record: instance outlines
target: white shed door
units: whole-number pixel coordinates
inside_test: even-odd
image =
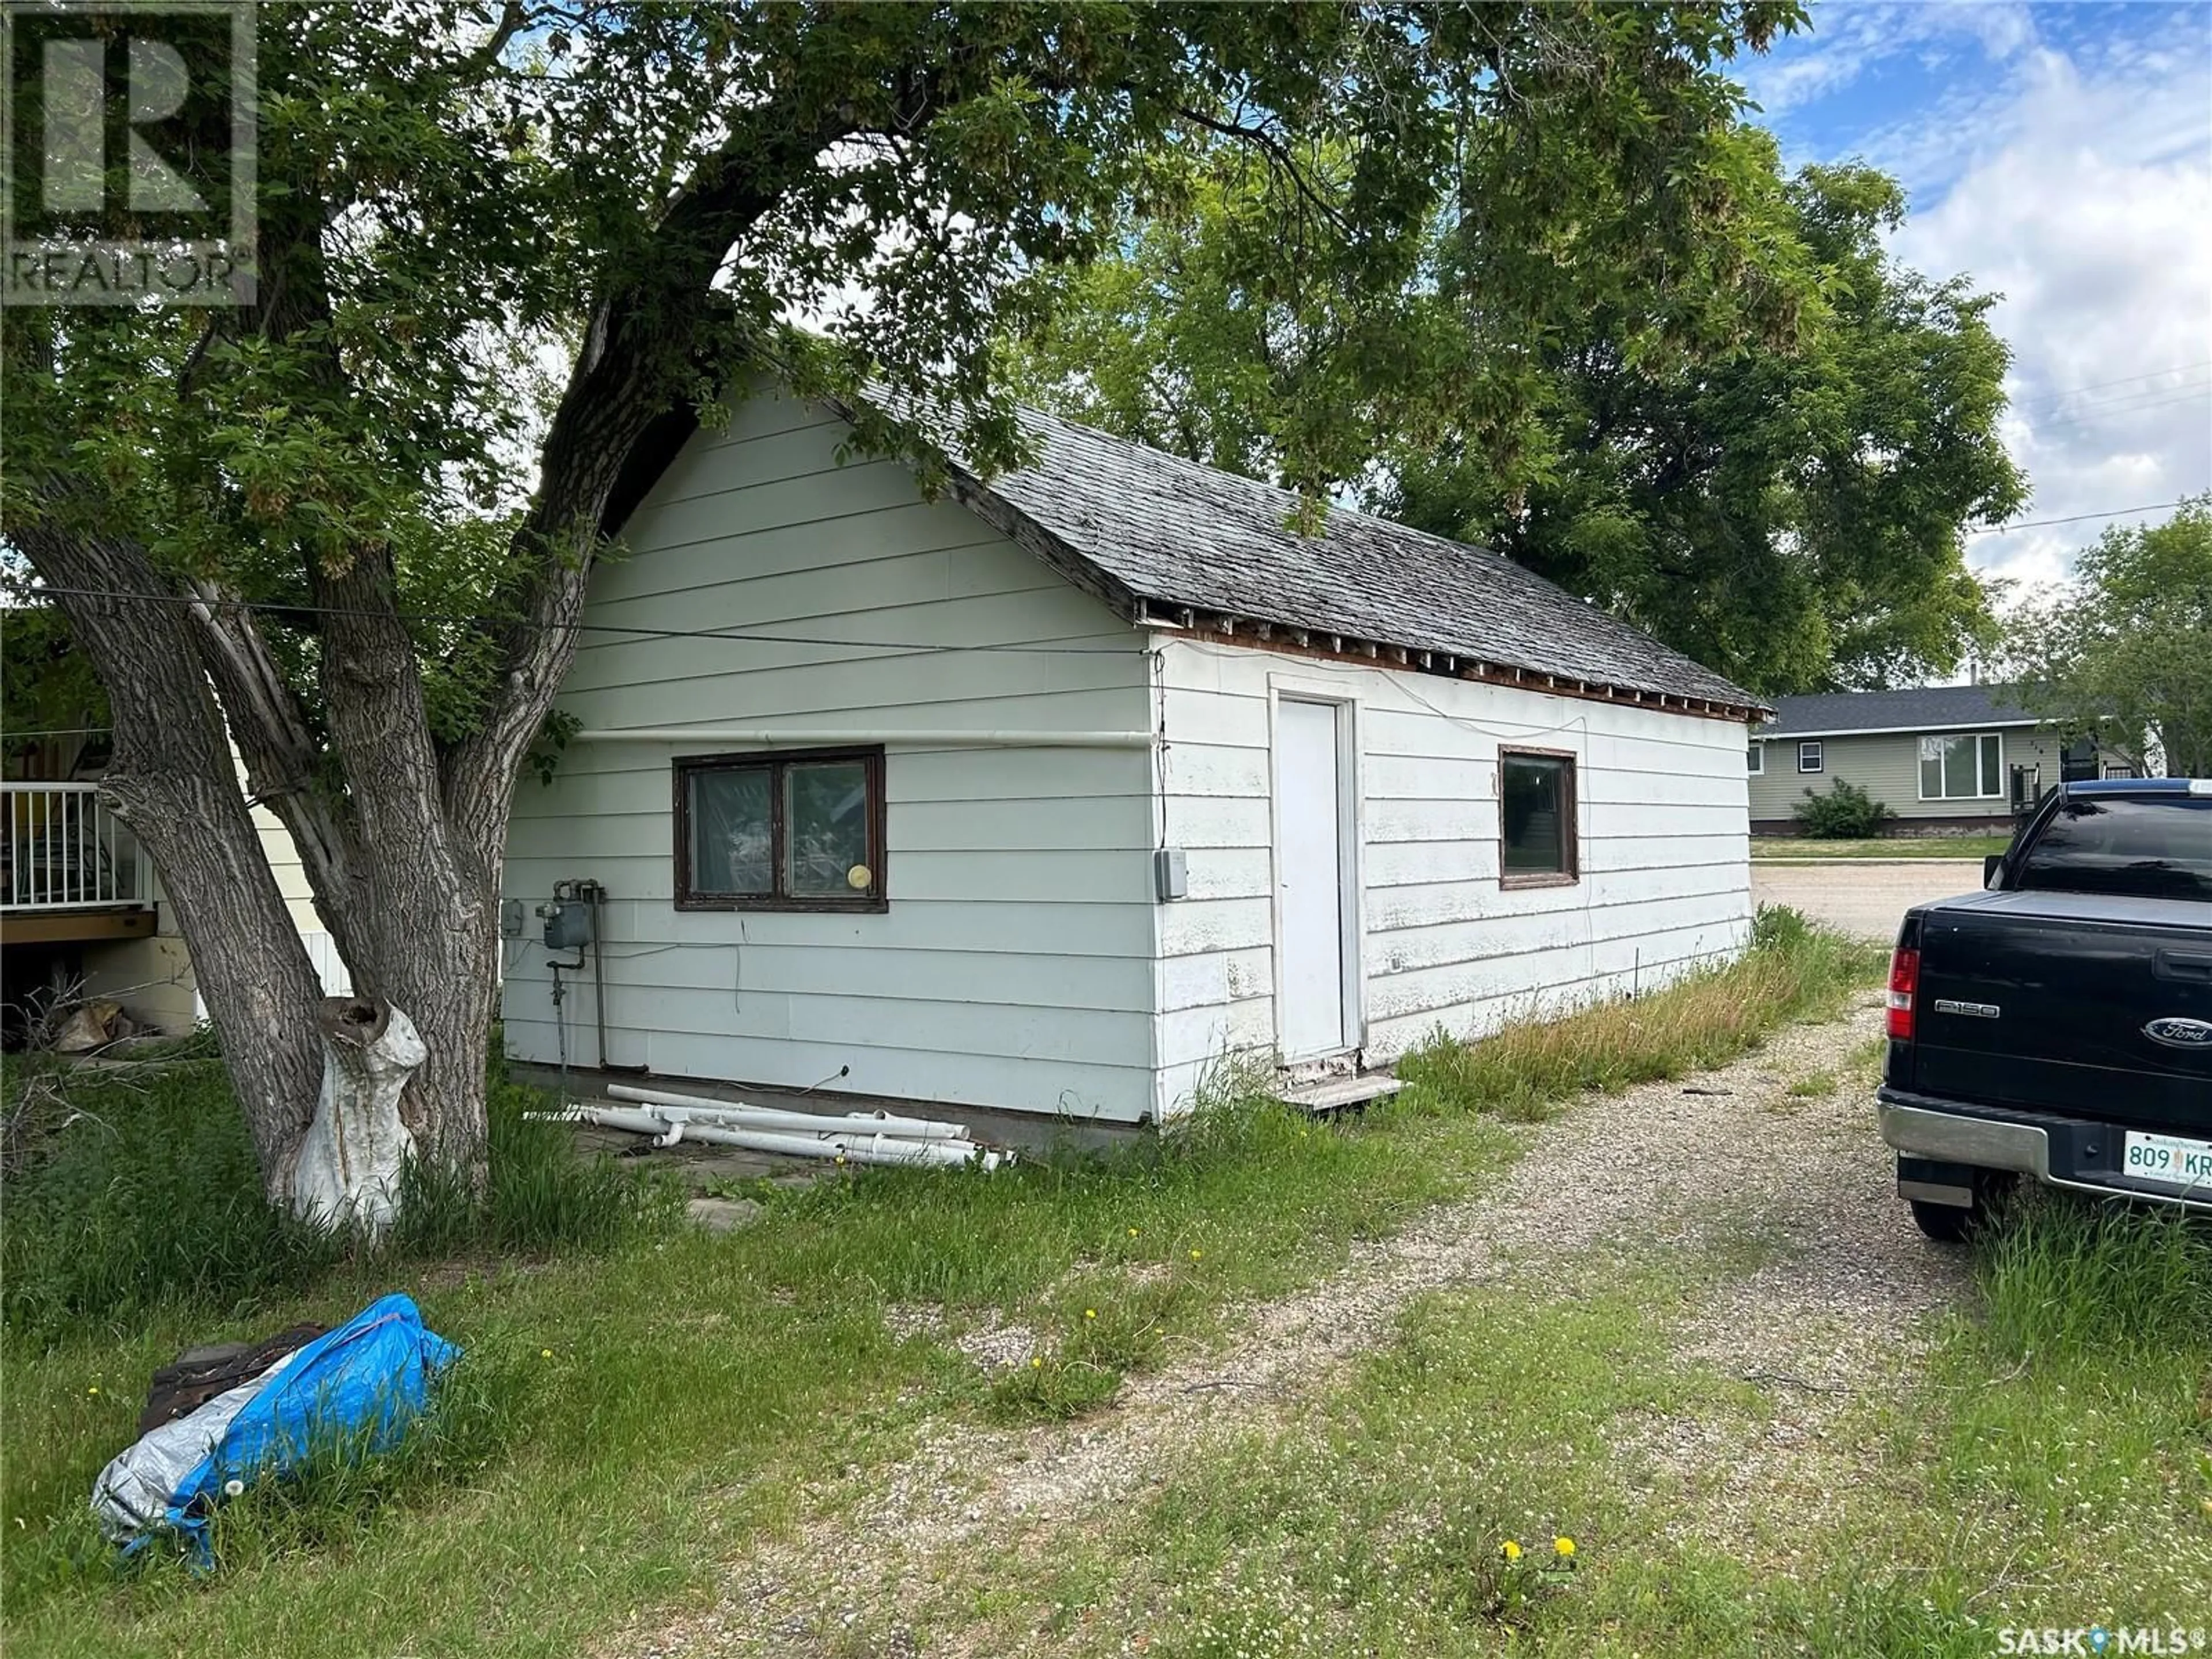
[[[1341,834],[1343,793],[1340,774],[1338,705],[1285,698],[1278,703],[1276,729],[1277,898],[1280,996],[1277,1042],[1285,1061],[1330,1053],[1346,1048],[1351,1023],[1347,1012]]]

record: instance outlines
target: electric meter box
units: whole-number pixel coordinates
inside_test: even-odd
[[[550,951],[574,951],[592,942],[591,905],[580,900],[566,899],[553,901],[538,908],[544,921],[544,943]]]

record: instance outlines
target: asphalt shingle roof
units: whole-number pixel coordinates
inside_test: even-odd
[[[1042,443],[1038,463],[970,488],[1018,514],[1105,578],[1111,588],[1156,606],[1179,606],[1615,687],[1760,709],[1766,702],[1626,623],[1498,555],[1360,513],[1332,507],[1321,536],[1303,536],[1286,527],[1299,502],[1293,494],[1041,413],[1024,411],[1024,422]]]
[[[1908,730],[1933,731],[2008,722],[2033,722],[2037,717],[2016,702],[2011,687],[1972,685],[1776,697],[1774,722],[1760,730],[1760,736],[1788,737],[1794,734]]]

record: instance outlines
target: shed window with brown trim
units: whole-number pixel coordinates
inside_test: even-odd
[[[884,751],[880,747],[683,757],[674,763],[675,903],[678,909],[881,910],[886,908],[884,862]]]
[[[1575,759],[1571,752],[1543,750],[1505,749],[1500,750],[1501,885],[1507,888],[1568,884],[1578,878]]]

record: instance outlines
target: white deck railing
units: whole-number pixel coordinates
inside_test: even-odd
[[[11,911],[148,907],[153,902],[150,865],[128,826],[102,801],[94,783],[11,782],[0,786],[0,908]]]

